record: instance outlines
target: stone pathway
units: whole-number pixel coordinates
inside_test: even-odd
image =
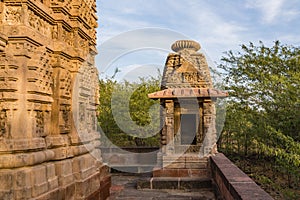
[[[137,190],[136,187],[137,180],[141,178],[140,176],[133,176],[118,174],[112,174],[112,179],[111,196],[107,200],[158,200],[162,199],[177,200],[216,200],[215,196],[212,190],[207,189],[203,189],[194,191],[190,191],[168,190]]]

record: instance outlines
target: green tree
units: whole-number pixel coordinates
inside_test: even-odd
[[[242,156],[254,155],[271,159],[274,170],[278,170],[292,177],[288,183],[291,188],[294,182],[299,188],[300,147],[299,143],[300,139],[300,89],[300,48],[281,44],[279,41],[275,41],[272,47],[266,47],[261,41],[257,47],[252,42],[248,45],[241,45],[241,51],[237,52],[230,51],[223,57],[220,65],[218,66],[224,77],[224,89],[229,91],[230,98],[227,101],[226,121],[221,139],[219,145],[224,152],[236,153]]]
[[[138,145],[153,146],[159,146],[159,141],[158,137],[159,123],[159,101],[150,100],[147,95],[160,89],[160,76],[157,77],[141,78],[136,82],[123,81],[119,82],[109,78],[100,80],[100,97],[99,116],[98,120],[101,128],[110,141],[119,146],[134,146]]]

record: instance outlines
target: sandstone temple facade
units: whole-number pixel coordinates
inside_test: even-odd
[[[0,199],[104,199],[109,195],[110,179],[107,167],[101,162],[100,137],[97,131],[97,118],[96,113],[98,102],[98,73],[95,67],[96,43],[96,33],[97,21],[95,0],[2,0],[0,4],[0,159]]]
[[[153,176],[162,177],[209,177],[208,162],[208,157],[216,153],[217,134],[215,121],[216,117],[215,102],[218,98],[228,97],[228,93],[213,88],[209,67],[204,54],[197,51],[201,48],[199,43],[191,40],[178,40],[171,47],[174,52],[169,54],[167,58],[162,79],[161,91],[149,94],[148,96],[153,99],[160,99],[160,103],[162,107],[161,114],[161,124],[162,128],[161,135],[161,150],[158,155],[157,167],[154,169]]]

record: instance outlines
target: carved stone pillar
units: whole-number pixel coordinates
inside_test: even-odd
[[[166,154],[169,155],[174,153],[174,102],[171,100],[166,100],[165,102],[166,116],[165,121],[166,127],[165,125],[166,131],[166,143],[167,141],[166,148]]]

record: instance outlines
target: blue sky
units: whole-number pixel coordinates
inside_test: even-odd
[[[152,69],[144,70],[151,65],[161,65],[162,68],[168,52],[171,52],[170,47],[173,41],[180,39],[192,39],[199,42],[211,63],[219,63],[225,51],[232,50],[239,50],[239,45],[249,43],[250,41],[256,44],[261,40],[267,45],[271,45],[273,41],[278,40],[285,44],[300,46],[300,0],[274,0],[270,1],[264,0],[190,0],[184,1],[180,0],[97,0],[97,6],[99,23],[98,32],[98,48],[99,54],[97,58],[97,67],[101,73],[110,76],[113,70],[117,67],[121,70],[120,77],[129,79],[134,75],[138,76],[141,74],[152,74],[156,71]],[[109,58],[107,49],[114,51],[116,56],[112,56],[110,64],[101,61]],[[157,40],[161,43],[156,44]],[[135,38],[139,38],[138,42]]]

